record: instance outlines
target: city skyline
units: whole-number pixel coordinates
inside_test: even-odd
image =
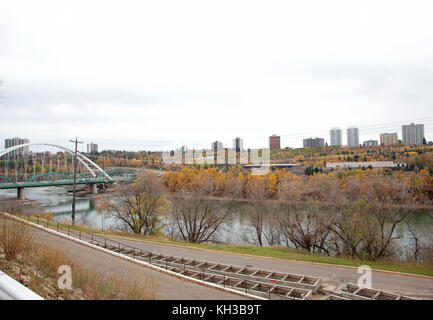
[[[319,137],[313,138],[310,136],[307,138],[302,138],[302,146],[298,147],[293,147],[289,145],[283,145],[281,142],[281,135],[274,134],[268,137],[267,145],[249,145],[244,147],[244,137],[237,137],[231,140],[232,144],[232,148],[236,148],[236,140],[239,140],[240,149],[268,148],[273,149],[271,146],[271,139],[277,139],[276,142],[279,147],[274,149],[294,148],[300,148],[305,147],[310,148],[310,142],[305,142],[308,140],[314,140],[318,139],[322,140],[318,146],[324,145],[345,147],[364,146],[377,145],[370,142],[375,141],[378,145],[389,145],[396,144],[398,140],[402,141],[403,144],[411,144],[409,143],[405,143],[403,131],[407,128],[413,127],[417,128],[417,139],[415,144],[422,144],[423,140],[423,134],[427,144],[430,140],[425,137],[424,132],[425,124],[421,123],[415,124],[413,122],[410,124],[406,124],[400,125],[400,135],[396,132],[393,133],[385,132],[380,128],[380,133],[369,135],[370,139],[361,139],[362,133],[357,126],[350,126],[344,129],[346,132],[346,143],[343,143],[343,129],[339,127],[332,127],[328,134],[328,138]],[[122,148],[118,149],[114,148],[106,148],[102,147],[100,151],[116,150],[135,151],[168,151],[178,149],[179,146],[157,149],[147,149],[142,147],[145,146],[141,143],[142,148],[128,149]],[[99,145],[92,142],[86,142],[87,148],[83,147],[78,149],[82,152],[90,153],[89,150],[93,147],[98,152]],[[216,145],[218,150],[222,149],[224,142],[217,140],[211,142],[211,149],[215,149]],[[201,149],[207,149],[207,146],[198,146],[183,144],[185,147],[198,150]],[[349,135],[354,135],[354,142],[349,145]],[[340,144],[332,144],[333,134],[336,141],[340,141]],[[21,138],[5,138],[5,147],[8,140]],[[393,138],[391,144],[389,138]],[[355,130],[352,134],[348,132]],[[205,144],[210,143],[207,140]],[[231,143],[225,143],[229,145]]]

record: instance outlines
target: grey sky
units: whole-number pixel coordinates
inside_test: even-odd
[[[359,125],[361,141],[372,138],[378,140],[380,131],[397,131],[401,137],[400,124],[405,121],[430,118],[425,123],[426,138],[433,141],[433,1],[133,1],[44,1],[0,0],[0,79],[4,82],[1,88],[3,98],[0,107],[0,138],[18,136],[37,141],[64,143],[72,137],[100,143],[102,148],[151,149],[167,149],[184,144],[197,147],[208,147],[215,138],[229,145],[235,136],[242,136],[247,147],[266,146],[269,134],[282,134],[282,146],[300,147],[303,138],[317,134],[329,141],[329,129],[334,126]],[[395,124],[374,128],[368,126],[388,123]]]

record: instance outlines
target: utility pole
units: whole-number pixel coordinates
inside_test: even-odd
[[[76,136],[75,140],[70,140],[69,142],[75,143],[75,149],[73,165],[74,170],[73,187],[73,194],[72,213],[72,224],[74,227],[75,223],[75,217],[76,197],[76,177],[77,169],[76,171],[77,165],[77,147],[78,143],[83,143],[82,141],[78,141],[78,139]]]

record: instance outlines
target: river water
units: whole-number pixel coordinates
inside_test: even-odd
[[[53,215],[53,220],[59,222],[71,221],[72,208],[72,197],[65,187],[43,187],[39,188],[31,188],[25,189],[25,197],[30,200],[36,200],[39,204],[35,207],[42,209],[41,211],[49,212]],[[101,214],[96,208],[97,199],[93,197],[77,197],[76,208],[76,223],[103,230],[107,230],[111,228],[118,229],[119,225],[114,217]],[[246,225],[245,221],[250,212],[250,208],[247,204],[239,202],[235,207],[234,218],[224,228],[220,235],[220,240],[225,243],[238,244],[249,244],[242,235]],[[433,212],[425,210],[416,210],[410,217],[409,222],[412,228],[423,241],[430,239],[433,229]],[[396,235],[401,236],[396,242],[402,250],[410,244],[412,240],[410,233],[405,225],[400,225],[397,230]],[[16,189],[10,190],[0,190],[0,200],[16,197]]]

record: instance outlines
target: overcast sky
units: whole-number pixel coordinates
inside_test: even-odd
[[[32,142],[41,141],[68,145],[67,141],[77,135],[83,141],[100,143],[100,148],[165,150],[185,144],[191,147],[208,147],[216,138],[228,147],[235,136],[243,137],[245,147],[266,147],[268,135],[281,134],[282,146],[301,147],[303,138],[317,135],[329,142],[329,129],[334,126],[344,128],[354,124],[360,128],[360,142],[372,138],[378,140],[380,132],[398,132],[401,139],[401,124],[415,119],[425,124],[426,139],[433,140],[433,1],[347,1],[234,1],[124,1],[42,1],[0,0],[0,74],[2,99],[0,106],[0,138],[19,136],[30,138]]]

